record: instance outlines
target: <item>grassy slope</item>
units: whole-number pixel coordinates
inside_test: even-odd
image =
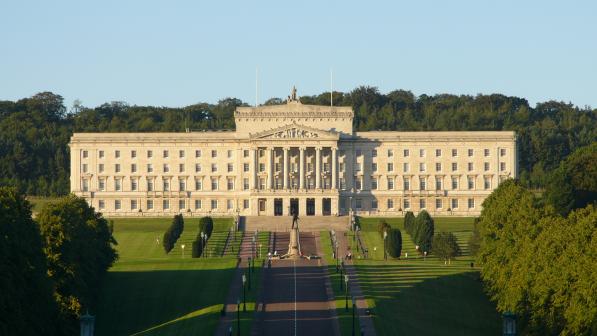
[[[112,267],[105,281],[97,311],[96,330],[97,335],[212,335],[217,325],[222,304],[227,294],[236,264],[236,258],[210,258],[194,259],[190,258],[190,246],[197,233],[197,219],[186,219],[184,232],[171,253],[166,255],[161,244],[162,236],[172,219],[167,218],[143,219],[114,219],[115,227],[114,235],[118,242],[119,261]],[[214,232],[227,231],[232,223],[231,219],[216,219]],[[243,317],[243,329],[248,329],[251,315],[247,312]],[[182,258],[181,244],[185,244],[185,259]]]
[[[404,231],[402,218],[385,219],[393,226],[401,229],[403,237],[403,250],[409,253],[409,259],[383,261],[383,242],[377,231],[378,218],[361,218],[363,232],[362,236],[370,252],[370,260],[357,259],[356,263],[360,283],[373,308],[375,325],[379,335],[498,335],[500,331],[500,319],[495,307],[483,293],[481,283],[478,279],[478,270],[469,268],[472,259],[468,254],[467,241],[472,229],[472,218],[435,218],[436,232],[445,231],[454,232],[464,253],[448,266],[432,256],[425,260],[417,255],[411,239]]]

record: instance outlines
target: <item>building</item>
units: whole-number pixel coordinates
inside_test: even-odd
[[[517,146],[515,132],[354,132],[352,128],[354,114],[351,107],[303,105],[293,92],[286,104],[273,106],[239,107],[235,113],[236,131],[222,131],[171,133],[75,133],[71,139],[71,192],[84,197],[99,211],[109,216],[168,216],[180,212],[190,215],[288,215],[296,210],[302,216],[333,216],[346,214],[352,209],[359,215],[401,216],[407,211],[419,212],[423,208],[433,215],[473,216],[480,214],[482,201],[505,179],[517,176]]]

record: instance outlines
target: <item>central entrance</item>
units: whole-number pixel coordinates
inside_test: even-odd
[[[325,216],[330,216],[331,214],[331,199],[329,198],[323,198],[322,203],[322,214]]]
[[[291,198],[290,201],[289,215],[297,213],[296,214],[300,213],[299,212],[299,202],[298,198]]]
[[[306,201],[306,215],[309,216],[314,216],[315,214],[315,199],[313,198],[308,198]]]
[[[277,198],[275,199],[274,200],[274,216],[282,216],[283,214],[283,201],[281,198]]]

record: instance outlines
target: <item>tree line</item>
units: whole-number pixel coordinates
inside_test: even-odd
[[[559,163],[577,148],[590,144],[597,138],[597,109],[575,106],[570,103],[551,101],[539,103],[532,108],[526,99],[498,94],[472,96],[444,94],[415,96],[411,91],[396,90],[382,95],[376,87],[361,86],[347,93],[333,92],[334,105],[352,106],[355,112],[354,127],[356,131],[382,130],[389,131],[448,131],[515,130],[519,137],[520,182],[526,187],[541,188],[546,185],[548,172],[558,167]],[[16,101],[0,101],[0,185],[10,185],[29,195],[64,195],[69,192],[70,156],[67,144],[73,132],[181,132],[186,129],[201,130],[234,129],[234,109],[248,105],[237,98],[222,99],[217,104],[200,103],[178,108],[147,106],[131,106],[123,102],[109,102],[96,107],[86,107],[77,102],[68,110],[61,96],[50,92],[44,92]],[[304,104],[330,105],[329,91],[317,95],[300,97]],[[268,105],[285,103],[282,99],[272,98],[264,103]]]

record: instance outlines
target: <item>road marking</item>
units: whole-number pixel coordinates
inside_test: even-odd
[[[294,272],[294,335],[297,336],[297,288],[296,269],[296,260],[293,260]]]

